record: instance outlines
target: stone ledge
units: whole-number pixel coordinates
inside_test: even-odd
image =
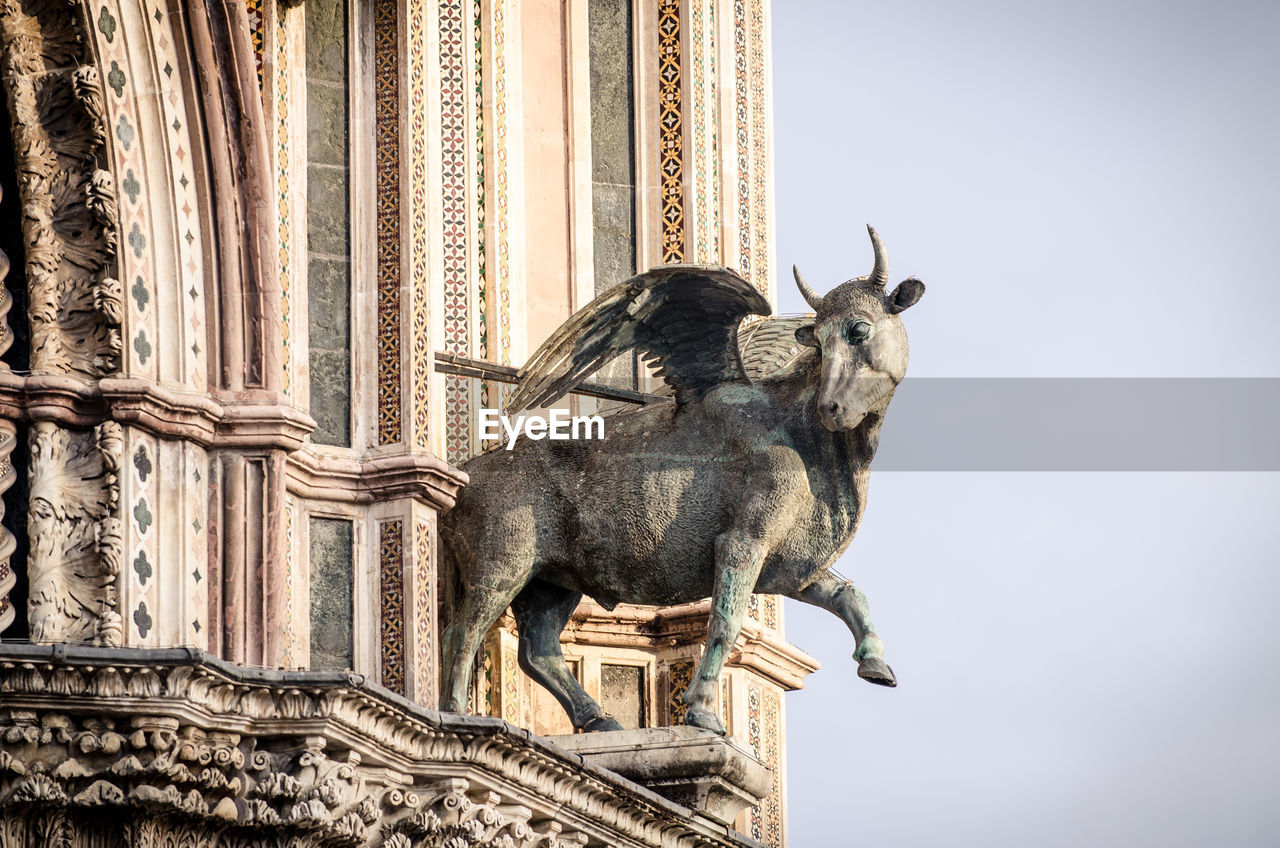
[[[101,828],[164,832],[170,844],[192,844],[188,830],[209,837],[198,844],[270,847],[282,844],[355,848],[443,844],[465,848],[507,845],[516,848],[737,848],[758,843],[580,755],[498,719],[441,713],[407,701],[351,672],[259,670],[233,665],[192,649],[88,648],[83,646],[0,644],[0,831],[35,834],[53,812],[61,844],[108,844]],[[154,843],[128,839],[131,848]]]
[[[743,809],[758,804],[772,789],[774,776],[771,769],[759,762],[753,753],[736,741],[700,728],[681,726],[548,737],[550,741],[601,767],[641,784],[661,795],[723,824],[729,825]]]

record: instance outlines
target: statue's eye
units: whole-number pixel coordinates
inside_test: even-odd
[[[871,324],[865,321],[850,321],[845,325],[844,334],[847,341],[851,344],[856,344],[865,341],[871,337],[873,328]]]

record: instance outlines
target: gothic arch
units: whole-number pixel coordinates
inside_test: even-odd
[[[314,422],[280,400],[280,299],[277,275],[267,268],[272,238],[264,125],[243,2],[200,0],[175,6],[154,0],[0,0],[0,65],[11,123],[21,208],[31,336],[29,372],[0,375],[0,417],[30,427],[29,612],[32,640],[138,645],[194,645],[225,653],[221,640],[210,641],[209,622],[222,620],[227,601],[259,606],[256,616],[244,609],[234,659],[268,661],[270,645],[245,645],[244,620],[256,622],[258,634],[269,634],[273,602],[270,581],[251,571],[282,560],[283,454],[299,446]]]

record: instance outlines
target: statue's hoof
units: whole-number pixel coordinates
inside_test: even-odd
[[[717,734],[722,736],[726,735],[726,730],[717,716],[710,712],[693,708],[688,708],[685,714],[685,724],[710,730]]]
[[[868,657],[861,660],[858,667],[858,676],[872,683],[888,687],[897,687],[897,680],[892,670],[881,658]]]
[[[617,731],[624,729],[619,722],[612,717],[607,715],[600,715],[587,722],[583,727],[582,731],[590,733],[594,732]]]
[[[441,708],[441,712],[461,713],[465,712],[461,708],[460,704],[455,700],[451,699],[443,704]]]

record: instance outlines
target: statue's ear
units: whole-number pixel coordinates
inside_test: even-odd
[[[918,302],[924,293],[925,289],[924,283],[913,277],[902,280],[889,296],[886,311],[893,315],[901,312]]]
[[[799,327],[795,330],[795,338],[801,344],[808,347],[817,348],[820,346],[815,334],[815,328],[814,324],[806,324]]]

